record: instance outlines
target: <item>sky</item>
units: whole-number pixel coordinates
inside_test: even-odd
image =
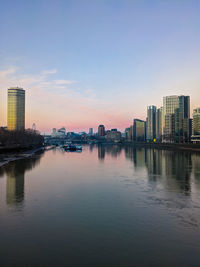
[[[107,129],[116,128],[122,130],[131,125],[134,118],[145,119],[147,106],[151,105],[162,106],[162,96],[178,94],[191,95],[191,110],[200,106],[200,0],[153,0],[47,0],[37,0],[31,1],[23,0],[0,0],[0,123],[5,126],[7,122],[7,87],[18,86],[26,89],[26,128],[31,128],[34,122],[41,133],[50,132],[53,127],[58,128],[65,126],[67,131],[87,131],[91,126],[95,131],[99,124],[104,124]]]

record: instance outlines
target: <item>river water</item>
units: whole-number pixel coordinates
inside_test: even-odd
[[[200,266],[200,153],[178,152],[163,150],[113,146],[84,146],[82,153],[70,152],[65,152],[58,149],[48,151],[43,154],[10,163],[0,169],[0,266],[162,266]]]

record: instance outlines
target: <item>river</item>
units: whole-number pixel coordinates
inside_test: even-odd
[[[122,266],[200,266],[200,154],[187,152],[117,146],[89,146],[85,145],[81,153],[71,152],[65,152],[57,148],[32,157],[12,162],[0,168],[0,266]]]

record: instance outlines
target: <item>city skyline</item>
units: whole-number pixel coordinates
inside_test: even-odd
[[[0,113],[1,125],[6,126],[7,114],[7,87],[18,86],[26,89],[26,128],[31,128],[34,121],[41,132],[50,132],[53,127],[60,128],[64,125],[68,131],[87,131],[91,127],[97,131],[98,125],[103,123],[107,129],[116,128],[123,130],[136,118],[146,120],[146,107],[152,105],[161,108],[163,96],[174,95],[190,95],[191,101],[190,113],[199,106],[200,98],[200,78],[199,74],[200,66],[200,37],[199,30],[200,26],[199,15],[200,7],[197,1],[180,1],[164,3],[154,1],[142,3],[138,1],[106,1],[85,1],[83,5],[80,1],[61,1],[55,5],[53,1],[34,3],[23,1],[3,3],[0,13],[0,20],[1,24],[0,31],[1,36],[0,53],[1,65],[0,70],[1,106]]]
[[[146,120],[142,120],[138,118],[133,117],[131,133],[132,137],[131,139],[135,139],[133,131],[136,135],[137,127],[143,127],[138,131],[140,132],[139,136],[143,133],[143,139],[146,134],[146,139],[150,141],[155,139],[160,140],[161,136],[165,135],[174,134],[182,136],[184,130],[188,137],[192,135],[192,120],[194,117],[194,113],[199,114],[199,108],[193,109],[191,117],[190,114],[190,96],[179,95],[173,95],[169,96],[164,96],[162,105],[159,107],[152,105],[147,107]],[[5,127],[9,130],[23,130],[27,128],[25,125],[25,91],[23,88],[15,87],[9,87],[7,97],[8,98],[7,105],[7,124]],[[117,128],[110,129],[105,127],[105,125],[100,124],[97,129],[98,132],[94,133],[104,137],[107,130],[107,132],[117,131]],[[55,128],[51,129],[55,136],[57,132],[61,132],[65,135],[66,132],[72,132],[70,131],[66,131],[66,127],[64,125],[59,129]],[[89,128],[89,131],[80,131],[83,133],[93,134],[93,128]],[[125,137],[128,128],[118,130],[125,133]],[[36,130],[36,125],[34,122],[32,125],[32,129]],[[139,126],[135,125],[140,122],[145,123]]]

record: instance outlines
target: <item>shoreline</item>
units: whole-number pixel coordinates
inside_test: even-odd
[[[156,143],[138,142],[130,142],[127,141],[123,142],[116,142],[118,143],[112,142],[100,142],[95,145],[115,145],[128,146],[140,148],[151,148],[162,149],[178,151],[183,151],[200,152],[200,144],[184,144],[166,143]]]
[[[131,143],[125,143],[123,144],[127,145],[125,144],[130,145],[137,147],[141,147],[154,148],[159,149],[176,150],[183,151],[200,152],[200,145],[198,144],[184,144],[166,143],[133,143],[129,142]]]
[[[44,147],[39,147],[29,150],[24,150],[20,152],[16,151],[12,153],[13,152],[2,154],[4,153],[0,154],[0,168],[5,165],[13,161],[19,160],[30,157],[34,155],[38,152],[40,151],[44,151]]]
[[[199,152],[200,154],[200,145],[192,144],[183,144],[163,143],[146,143],[122,142],[117,142],[119,143],[113,142],[101,142],[94,144],[97,145],[109,146],[112,145],[129,146],[137,148],[151,148],[167,150],[176,151]],[[0,168],[5,165],[13,161],[19,160],[30,157],[34,155],[38,152],[46,150],[44,146],[30,149],[15,147],[3,149],[0,149]],[[92,145],[90,144],[85,144],[88,145]]]

